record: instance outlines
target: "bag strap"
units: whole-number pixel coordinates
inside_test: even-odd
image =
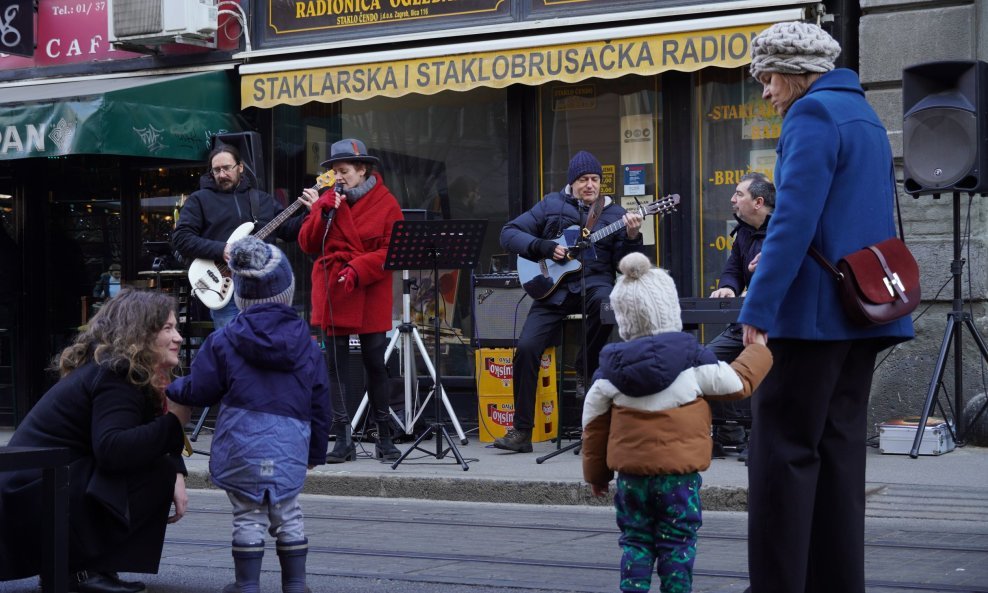
[[[808,248],[808,253],[839,282],[845,277],[814,245],[810,244]],[[899,199],[898,189],[895,178],[894,163],[890,163],[890,172],[897,214],[900,240],[905,243],[901,211]],[[875,252],[888,278],[893,278],[892,273],[888,267],[886,262],[880,251],[873,246],[868,248]],[[900,287],[896,286],[896,290],[904,301],[908,300],[905,296]]]
[[[826,270],[839,282],[844,278],[843,273],[838,270],[815,246],[811,244],[808,249],[808,253]]]
[[[890,171],[892,184],[894,191],[896,209],[899,231],[899,237],[902,242],[905,243],[904,233],[898,189],[895,177],[894,164],[893,164]]]
[[[893,296],[897,294],[904,303],[908,303],[909,300],[904,291],[902,283],[897,274],[892,271],[888,265],[886,260],[880,249],[876,245],[872,245],[867,248],[872,251],[876,256],[885,273],[884,283],[889,291]]]

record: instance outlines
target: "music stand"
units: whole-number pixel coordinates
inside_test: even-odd
[[[443,392],[441,379],[440,350],[440,312],[439,269],[473,269],[477,264],[487,225],[487,220],[435,220],[411,221],[395,221],[384,267],[393,270],[433,270],[434,312],[434,346],[433,363],[435,384],[433,393],[435,412],[435,420],[392,465],[393,470],[414,450],[431,453],[419,447],[422,441],[434,434],[436,439],[435,459],[442,459],[450,450],[465,472],[469,468],[446,429],[441,419]],[[449,447],[443,450],[443,437],[449,442]]]

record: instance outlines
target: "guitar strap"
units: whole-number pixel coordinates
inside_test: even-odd
[[[260,211],[258,190],[254,188],[249,188],[249,200],[251,219],[253,223],[258,221],[257,213]]]
[[[605,201],[605,196],[599,193],[598,197],[590,207],[586,225],[582,231],[583,238],[587,238],[592,230],[603,210]]]

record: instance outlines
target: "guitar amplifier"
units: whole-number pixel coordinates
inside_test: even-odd
[[[533,301],[522,288],[517,274],[502,274],[477,275],[473,277],[473,297],[471,303],[474,325],[474,345],[480,347],[514,347]]]

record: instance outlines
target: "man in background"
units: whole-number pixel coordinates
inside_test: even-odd
[[[732,298],[742,295],[747,288],[755,270],[775,202],[775,187],[763,173],[753,172],[743,176],[737,186],[731,200],[732,209],[738,224],[731,233],[733,240],[731,252],[720,278],[718,288],[710,294],[710,298]],[[735,447],[739,452],[739,461],[746,461],[747,431],[744,426],[751,421],[751,399],[746,399],[734,401],[722,401],[710,400],[710,404],[715,422],[713,430],[714,457],[725,457],[725,447]],[[742,326],[737,323],[733,323],[705,346],[721,361],[732,362],[744,348]]]

